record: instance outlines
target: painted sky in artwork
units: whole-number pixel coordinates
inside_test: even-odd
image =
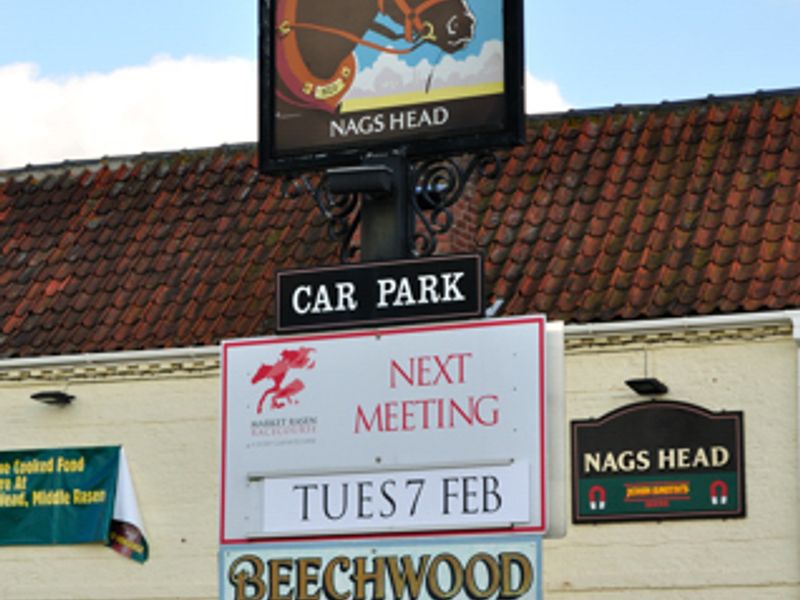
[[[472,40],[463,50],[449,54],[431,44],[424,44],[409,54],[396,55],[361,46],[355,51],[359,71],[354,85],[345,98],[343,112],[367,107],[374,108],[401,104],[400,95],[409,103],[449,100],[468,95],[503,93],[503,14],[498,0],[472,0],[469,5],[476,20],[475,32]],[[377,44],[387,44],[387,40],[371,32],[366,39]],[[381,18],[380,23],[397,31],[399,25],[386,18]],[[404,48],[409,44],[403,40],[393,43],[393,47]],[[372,100],[366,105],[357,102],[367,98]],[[382,97],[387,100],[382,103],[376,99]]]
[[[476,56],[480,54],[485,42],[492,40],[502,40],[503,36],[502,17],[502,11],[496,10],[501,3],[497,0],[470,0],[469,5],[476,19],[475,35],[472,42],[462,50],[453,55],[454,59],[462,61],[471,56]],[[425,61],[430,64],[435,65],[440,61],[444,52],[427,43],[405,57],[403,61],[410,66],[415,66]],[[366,68],[371,67],[381,54],[375,50],[365,47],[360,47],[356,52],[359,68]],[[396,31],[400,30],[399,26],[388,18],[380,17],[378,22]],[[387,40],[374,33],[370,33],[365,39],[380,44],[385,44]],[[401,41],[398,45],[402,47],[406,43]]]

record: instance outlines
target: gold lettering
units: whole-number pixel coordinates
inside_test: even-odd
[[[235,593],[234,600],[262,600],[266,592],[266,587],[263,580],[264,568],[264,564],[261,559],[254,555],[246,554],[236,559],[231,565],[228,572],[228,579],[235,589]]]
[[[502,577],[502,586],[499,597],[503,599],[520,597],[528,591],[533,583],[533,568],[528,558],[523,554],[516,552],[500,553],[500,558]],[[518,583],[515,588],[512,584],[512,565],[517,565],[520,575]]]
[[[494,595],[497,591],[500,585],[501,576],[499,567],[494,557],[485,552],[481,552],[471,557],[465,568],[465,584],[467,592],[470,598],[480,600],[488,598]],[[482,590],[478,587],[475,576],[475,567],[481,562],[486,566],[489,576],[489,580],[486,589]]]
[[[314,592],[309,594],[308,589],[309,583],[317,583],[318,574],[321,564],[321,558],[315,558],[307,557],[296,560],[297,578],[297,600],[318,600],[320,596],[319,588]],[[309,569],[314,569],[315,573],[311,574]]]
[[[32,491],[31,496],[32,504],[36,506],[70,505],[71,501],[71,497],[68,491],[61,489],[56,490],[38,490]]]
[[[72,500],[74,504],[99,504],[106,501],[106,490],[82,490],[74,487],[72,495]]]
[[[68,459],[58,455],[56,466],[57,465],[57,472],[83,472],[85,467],[85,458],[82,456],[76,459]]]
[[[453,555],[449,553],[444,553],[436,556],[431,562],[427,577],[427,584],[428,590],[431,596],[438,600],[448,600],[456,596],[463,586],[464,578],[464,574],[462,566],[458,559]],[[441,564],[446,564],[450,572],[450,589],[445,590],[441,587],[439,579],[439,568]]]
[[[349,570],[351,563],[349,559],[343,556],[337,556],[329,561],[324,570],[323,579],[323,584],[326,596],[334,600],[348,600],[352,594],[348,591],[342,594],[337,591],[335,585],[335,572],[337,565],[342,572]]]
[[[17,459],[16,458],[13,464],[13,470],[15,474],[25,475],[43,473],[53,473],[55,462],[52,456],[49,460],[31,459],[24,461]]]
[[[344,81],[340,78],[339,78],[334,81],[324,86],[317,86],[315,90],[315,98],[321,100],[326,100],[340,93],[345,87]]]
[[[290,589],[287,595],[282,595],[280,591],[281,586],[290,583],[290,575],[280,571],[288,569],[291,572],[292,562],[290,559],[275,559],[269,561],[270,582],[270,600],[292,600],[292,590]]]
[[[388,563],[391,581],[395,597],[399,598],[403,597],[403,590],[407,588],[412,599],[418,598],[424,581],[426,568],[430,559],[430,554],[424,554],[419,557],[419,563],[415,571],[411,556],[407,555],[402,556],[401,560],[402,566],[402,573],[399,568],[397,556],[392,556],[388,558]]]
[[[127,548],[135,552],[140,554],[144,552],[144,546],[129,539],[123,535],[121,535],[116,532],[111,532],[110,537],[111,541]]]
[[[371,600],[383,600],[385,597],[385,567],[386,563],[384,557],[375,557],[373,561],[374,570],[371,573],[366,570],[367,557],[356,557],[353,562],[354,566],[354,572],[351,576],[351,580],[355,583],[355,587],[354,596],[355,600],[366,600],[366,584],[371,583],[373,587],[373,594],[370,596]]]
[[[511,551],[493,555],[487,552],[475,552],[463,564],[461,558],[451,553],[348,557],[341,555],[325,560],[318,556],[304,556],[266,560],[254,554],[246,554],[239,557],[230,565],[227,577],[235,592],[233,600],[378,600],[384,600],[388,597],[415,600],[423,596],[436,600],[450,600],[461,596],[475,600],[513,600],[526,595],[533,586],[536,575],[530,559],[525,553]],[[343,589],[337,587],[337,577],[349,577],[351,584]],[[682,483],[661,485],[661,487],[678,488]],[[392,586],[387,596],[387,583]]]
[[[28,503],[24,492],[19,492],[15,493],[0,493],[0,508],[28,507]]]

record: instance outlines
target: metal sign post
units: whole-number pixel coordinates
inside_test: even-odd
[[[410,240],[413,223],[409,200],[409,171],[407,158],[398,152],[390,155],[367,158],[361,166],[327,169],[324,181],[328,192],[332,194],[363,194],[361,212],[361,262],[407,258],[411,256]]]

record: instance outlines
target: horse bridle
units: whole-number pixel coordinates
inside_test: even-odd
[[[429,21],[422,20],[424,13],[445,0],[426,0],[413,8],[408,4],[407,0],[393,0],[395,5],[404,16],[404,33],[406,41],[413,42],[415,32],[421,39],[427,41],[436,41],[435,29],[434,25]],[[385,0],[377,0],[379,12],[386,15],[385,6]]]
[[[406,0],[391,0],[403,15],[404,19],[404,37],[407,42],[413,43],[412,47],[401,49],[393,48],[374,43],[342,30],[313,23],[307,23],[283,21],[277,28],[280,36],[286,36],[294,29],[302,29],[325,33],[347,39],[357,44],[362,45],[384,52],[392,54],[407,54],[419,47],[422,43],[436,41],[435,26],[429,21],[423,19],[424,12],[447,0],[426,0],[417,6],[412,8]],[[380,14],[386,14],[385,7],[385,0],[377,0],[378,7]]]

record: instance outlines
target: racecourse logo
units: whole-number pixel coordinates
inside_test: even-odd
[[[302,346],[298,348],[282,350],[278,361],[273,364],[262,364],[257,370],[251,381],[254,386],[266,381],[272,382],[270,386],[263,392],[257,406],[257,413],[261,414],[266,400],[270,399],[269,410],[280,410],[291,404],[299,404],[297,397],[306,387],[300,378],[294,378],[284,384],[289,377],[291,370],[313,369],[316,363],[309,357],[315,349]]]

